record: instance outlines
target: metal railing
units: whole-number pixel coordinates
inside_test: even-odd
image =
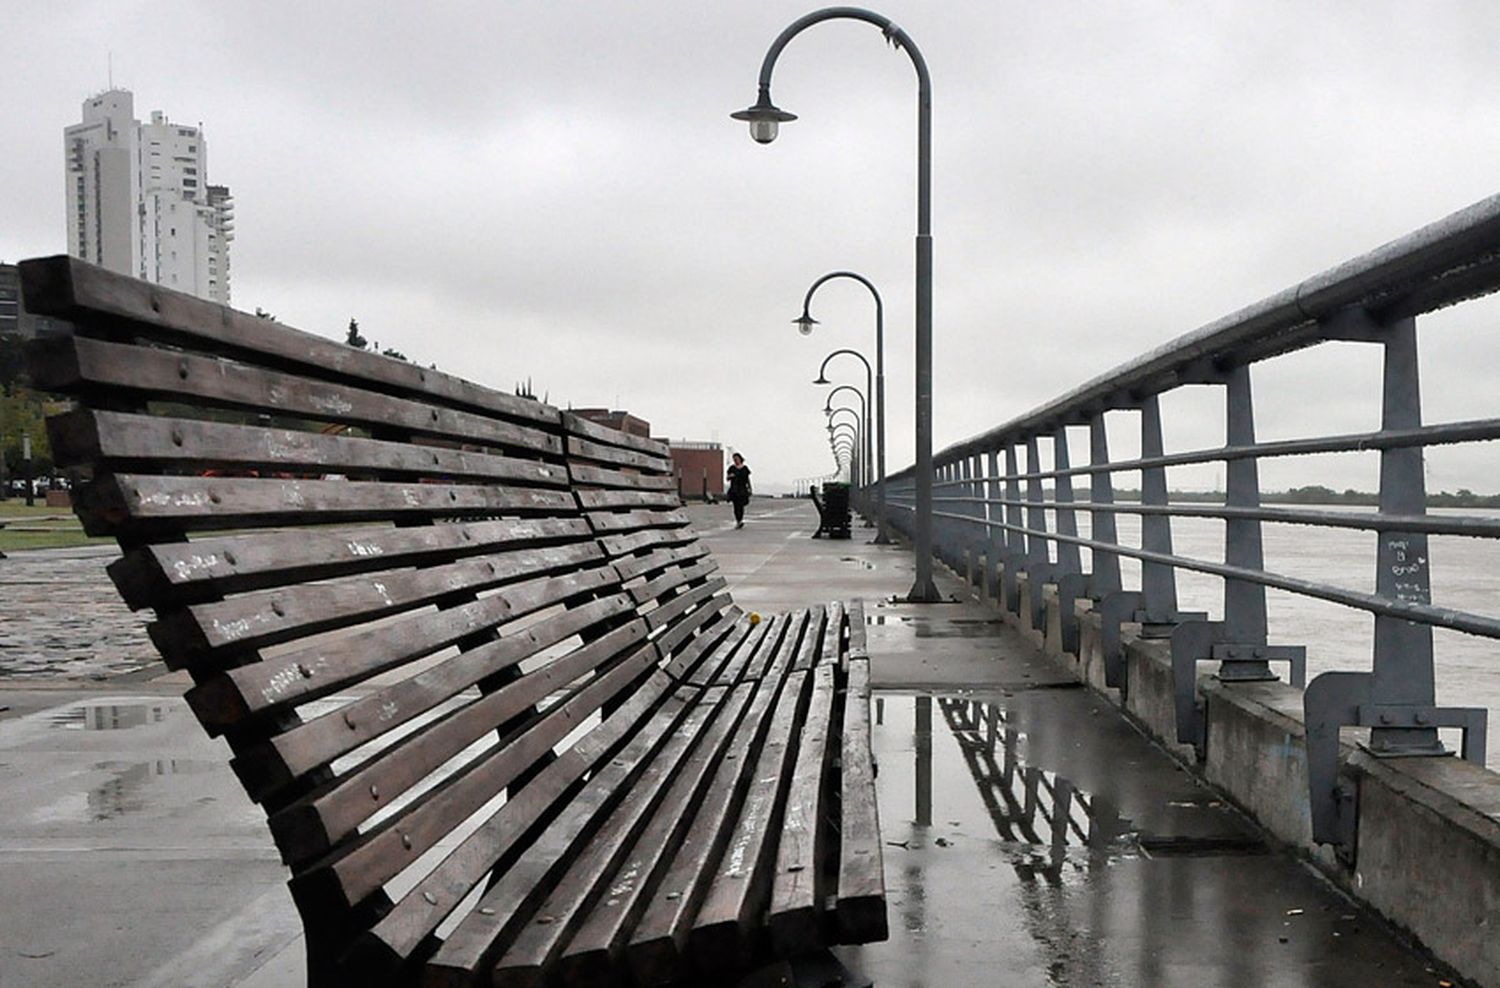
[[[1023,574],[1034,628],[1043,626],[1041,584],[1056,586],[1064,648],[1076,652],[1079,638],[1075,601],[1089,599],[1099,619],[1107,685],[1128,689],[1119,625],[1139,623],[1142,635],[1171,641],[1177,738],[1201,746],[1205,734],[1196,683],[1199,662],[1218,661],[1218,678],[1232,682],[1275,679],[1270,663],[1287,662],[1293,684],[1302,685],[1305,647],[1269,644],[1266,588],[1366,611],[1374,617],[1372,671],[1328,671],[1314,678],[1304,695],[1314,835],[1318,841],[1348,847],[1356,808],[1337,771],[1340,726],[1370,727],[1369,750],[1378,755],[1440,754],[1439,728],[1462,728],[1464,758],[1484,764],[1485,709],[1437,707],[1433,663],[1434,627],[1486,639],[1500,638],[1500,617],[1432,604],[1428,537],[1500,538],[1500,519],[1475,515],[1428,515],[1423,463],[1428,446],[1480,443],[1500,438],[1500,418],[1422,424],[1416,317],[1500,290],[1500,196],[1496,196],[1170,342],[1014,420],[946,448],[935,456],[934,554],[958,571],[977,568],[976,582],[987,588],[998,574],[997,602],[1019,615]],[[1383,356],[1379,430],[1258,443],[1250,369],[1264,360],[1337,341],[1378,345]],[[1263,459],[1374,450],[1380,459],[1378,509],[1359,513],[1298,506],[1265,506],[1257,467]],[[1264,523],[1376,532],[1374,592],[1273,572],[1265,568],[1261,530]],[[1193,384],[1223,387],[1224,446],[1165,453],[1160,397]],[[1222,503],[1184,503],[1168,496],[1167,468],[1220,464],[1226,480]],[[1222,581],[1222,620],[1178,609],[1178,571],[1206,574]],[[1195,557],[1174,549],[1174,520],[1211,519],[1223,524],[1222,558]],[[910,534],[916,481],[910,468],[890,476],[887,495],[892,527]],[[1109,426],[1131,413],[1139,419],[1139,456],[1111,459]],[[1088,429],[1088,463],[1072,465],[1068,429]],[[1128,545],[1118,536],[1116,517],[1139,516],[1139,545]],[[1138,560],[1139,585],[1123,586],[1121,559]],[[1120,473],[1139,474],[1139,493],[1116,488]]]

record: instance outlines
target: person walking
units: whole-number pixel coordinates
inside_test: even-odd
[[[737,452],[732,455],[732,464],[727,471],[727,478],[729,483],[728,498],[733,505],[736,524],[736,528],[743,528],[744,510],[751,496],[750,468],[746,465],[742,455]]]

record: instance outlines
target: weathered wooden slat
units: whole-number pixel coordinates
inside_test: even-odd
[[[841,804],[836,916],[838,938],[845,943],[877,942],[886,939],[888,932],[882,852],[875,787],[875,771],[871,749],[869,665],[868,659],[851,659],[847,664],[847,683],[841,730]]]
[[[849,624],[849,643],[848,654],[850,659],[868,659],[867,634],[863,599],[857,598],[850,602],[848,606]]]
[[[233,762],[248,793],[258,801],[287,783],[438,707],[464,690],[572,636],[615,622],[629,611],[628,601],[616,594],[550,616],[521,632],[475,646],[422,672],[347,703],[339,709],[287,729],[259,744],[243,748]],[[644,624],[634,620],[487,695],[455,719],[466,720],[508,711],[511,717],[644,639]],[[416,771],[412,782],[442,762],[429,764],[436,750],[449,757],[483,734],[463,735],[458,749],[434,741],[443,732],[430,729],[399,741],[404,771]],[[302,802],[321,821],[330,816],[318,808],[328,800],[323,792]],[[375,782],[388,799],[403,788],[388,774]],[[373,767],[374,760],[358,768],[362,773]],[[490,727],[507,722],[508,718],[490,721]],[[452,724],[442,728],[452,736]],[[378,758],[394,757],[394,753],[383,753]],[[362,810],[371,800],[361,799]],[[319,831],[330,831],[325,822]]]
[[[682,503],[675,492],[636,491],[622,490],[575,491],[580,507],[588,511],[592,511],[607,508],[657,508],[670,509],[678,507]]]
[[[647,453],[657,458],[670,458],[670,448],[667,444],[602,425],[571,412],[563,412],[563,424],[566,431],[572,435],[609,445],[623,447]]]
[[[83,335],[92,335],[92,316],[105,316],[105,332],[118,331],[118,320],[134,321],[133,331],[179,345],[196,345],[318,375],[365,381],[386,391],[410,393],[555,426],[561,425],[561,412],[551,406],[488,389],[452,375],[363,350],[89,264],[64,255],[21,262],[20,273],[28,311],[76,321]]]
[[[675,476],[651,475],[608,469],[580,462],[569,463],[569,472],[573,484],[580,487],[591,486],[614,489],[677,491],[677,482]]]
[[[370,525],[332,530],[311,530],[200,538],[190,542],[154,544],[131,550],[107,568],[118,591],[132,609],[147,607],[165,608],[252,590],[325,579],[362,572],[467,557],[489,552],[592,538],[585,518],[540,518],[458,522],[429,526],[397,528]]]
[[[525,772],[564,737],[608,701],[623,694],[626,701],[605,722],[616,722],[622,738],[665,692],[649,685],[628,688],[649,671],[654,650],[643,647],[564,701],[549,709],[522,734],[480,757],[375,828],[343,843],[293,880],[294,894],[340,907],[354,906],[377,891]],[[495,863],[498,837],[508,846],[520,834],[508,831],[528,808],[538,812],[550,805],[555,795],[540,806],[516,792],[497,813],[505,822],[496,826],[494,816],[454,850],[388,914],[374,935],[389,946],[409,936],[415,936],[398,955],[405,956],[429,931],[416,929],[430,919],[439,923]],[[589,768],[595,757],[585,735],[524,788],[528,789],[565,758],[577,762],[577,773]],[[427,903],[424,893],[439,901]],[[616,720],[623,712],[627,725]]]
[[[350,957],[357,969],[389,973],[411,955],[499,862],[517,850],[519,840],[553,812],[559,799],[589,770],[631,736],[670,689],[670,682],[658,673],[630,692],[624,703],[548,765],[455,848],[358,941]],[[425,964],[427,985],[472,984],[473,969],[461,963],[446,966],[441,952]],[[650,649],[642,649],[638,655],[609,675],[649,662]],[[450,938],[443,946],[458,954],[465,945]],[[575,726],[584,716],[575,713],[571,723]],[[398,853],[399,839],[386,853]],[[377,855],[368,864],[381,865]]]
[[[637,983],[648,985],[666,984],[679,972],[695,915],[709,888],[711,878],[730,839],[743,794],[758,763],[758,757],[782,684],[780,678],[769,676],[747,685],[755,690],[751,704],[702,798],[696,802],[686,834],[669,853],[660,883],[647,893],[639,918],[629,933],[625,956]],[[775,648],[775,642],[763,637],[762,644]]]
[[[696,537],[692,532],[679,526],[668,529],[647,529],[619,535],[607,535],[600,537],[599,541],[611,558],[623,557],[650,547],[669,546],[680,546],[696,543]]]
[[[597,533],[625,532],[648,528],[683,527],[690,523],[690,519],[679,511],[665,511],[638,510],[618,513],[602,512],[591,512],[586,514]]]
[[[90,535],[123,534],[140,527],[169,526],[182,530],[316,524],[367,519],[456,517],[508,513],[571,514],[571,495],[564,491],[484,485],[366,482],[342,480],[295,480],[260,478],[187,477],[122,474],[101,477],[75,491],[75,509]]]
[[[203,726],[213,735],[269,710],[307,703],[416,658],[424,657],[475,634],[552,605],[595,593],[608,593],[614,586],[612,574],[605,568],[530,580],[475,601],[434,613],[422,613],[284,653],[205,679],[185,694]]]
[[[626,923],[668,859],[666,850],[678,845],[692,815],[690,810],[703,795],[754,690],[749,685],[733,690],[714,689],[699,702],[705,707],[716,703],[714,693],[724,694],[721,706],[697,744],[669,762],[665,750],[578,860],[536,914],[555,918],[551,923],[532,923],[524,928],[496,967],[495,985],[535,985],[548,966],[559,958],[565,945],[572,962],[560,965],[560,981],[565,984],[594,983],[604,974],[599,965],[623,950]]]
[[[666,626],[692,608],[715,595],[727,585],[723,577],[714,577],[697,587],[681,594],[644,615],[647,623],[653,630]]]
[[[791,667],[810,615],[806,608],[781,616],[780,620],[787,628],[775,652],[763,651],[752,657],[744,671],[745,677],[754,679],[764,676],[777,676],[783,670]]]
[[[717,562],[711,559],[702,559],[695,563],[678,568],[670,568],[654,579],[627,588],[627,592],[638,605],[661,599],[670,593],[709,576],[718,570]]]
[[[720,645],[709,640],[701,644],[696,639],[679,657],[684,666],[678,667],[676,660],[667,669],[684,668],[688,670],[688,681],[695,684],[724,683],[734,684],[740,681],[746,668],[753,656],[763,649],[769,654],[773,652],[785,631],[786,622],[783,616],[773,616],[755,625],[746,620],[736,622],[737,627],[748,628],[748,635],[736,633],[734,637]],[[712,658],[708,660],[698,661],[704,655]]]
[[[819,664],[812,672],[812,689],[803,728],[796,745],[795,763],[778,834],[768,919],[772,944],[780,957],[798,956],[826,943],[823,934],[822,864],[824,859],[825,831],[824,815],[833,809],[823,802],[831,755],[830,730],[835,698],[835,667],[830,664]]]
[[[701,558],[708,554],[708,548],[699,542],[695,542],[675,548],[660,549],[641,556],[635,556],[619,560],[614,563],[616,571],[620,574],[622,581],[628,581],[638,576],[649,575],[665,570],[668,566]]]
[[[634,741],[590,780],[587,786],[497,884],[487,892],[483,902],[493,913],[473,912],[487,929],[481,936],[511,927],[515,938],[491,936],[498,943],[511,939],[492,969],[491,983],[499,988],[537,985],[565,937],[579,924],[581,910],[601,892],[601,884],[660,803],[673,779],[698,745],[713,736],[708,726],[720,722],[719,709],[730,692],[716,689],[702,696],[695,690],[679,691],[687,712],[669,724],[670,734],[655,752],[646,752]],[[551,886],[551,891],[534,911],[515,908],[529,890]],[[668,717],[670,707],[665,707],[652,718],[654,723]],[[505,922],[504,911],[516,918]],[[554,886],[547,880],[558,875]]]
[[[771,892],[778,826],[785,801],[804,700],[805,672],[789,672],[772,716],[767,735],[758,752],[756,766],[728,843],[693,923],[689,946],[696,966],[707,972],[730,970],[748,963],[762,931],[760,922]]]
[[[827,610],[823,607],[809,608],[809,624],[795,655],[792,667],[795,671],[809,671],[816,661],[823,639],[828,618]]]
[[[842,645],[846,619],[844,605],[838,601],[833,601],[826,605],[827,620],[824,626],[823,639],[818,652],[817,661],[819,665],[840,663],[843,652]]]
[[[700,656],[704,649],[710,648],[732,630],[735,622],[725,618],[721,607],[715,605],[721,603],[727,604],[727,596],[711,600],[674,623],[654,640],[668,664],[663,668],[675,679],[683,678],[693,671],[698,656],[686,657],[687,651],[695,647]],[[697,638],[678,654],[679,648],[696,634]],[[748,622],[743,623],[748,631]]]
[[[634,468],[650,474],[672,476],[671,463],[669,458],[606,445],[569,435],[566,444],[570,465],[577,459],[593,465],[604,464],[613,466]]]
[[[396,429],[416,435],[463,443],[517,448],[544,454],[560,470],[563,439],[529,414],[510,420],[391,395],[347,384],[272,370],[224,358],[73,336],[38,339],[28,346],[29,369],[37,388],[96,399],[106,394],[238,410],[369,428]]]
[[[458,592],[478,593],[537,575],[561,573],[597,564],[602,555],[597,546],[582,542],[479,556],[419,569],[386,570],[318,583],[249,592],[223,601],[192,605],[151,624],[150,634],[163,654],[171,653],[180,665],[189,661],[188,657],[221,648],[259,648],[300,638],[314,633],[357,624],[431,604]]]
[[[530,460],[421,445],[296,430],[81,409],[49,420],[49,435],[56,460],[62,466],[150,463],[153,470],[220,470],[304,474],[319,477],[328,474],[355,474],[370,478],[434,477],[561,487],[567,483],[561,467]]]

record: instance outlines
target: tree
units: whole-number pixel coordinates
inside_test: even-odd
[[[360,334],[357,319],[351,318],[348,325],[347,333],[345,342],[349,345],[358,349],[363,350],[367,348],[368,344],[368,340]]]

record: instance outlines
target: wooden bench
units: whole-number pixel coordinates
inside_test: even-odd
[[[124,553],[109,572],[128,606],[155,610],[149,632],[167,666],[192,674],[186,699],[207,732],[225,739],[246,794],[263,807],[306,930],[310,983],[470,985],[730,983],[757,964],[885,937],[886,917],[869,736],[868,666],[860,605],[831,603],[760,619],[734,606],[707,550],[686,526],[665,447],[527,400],[55,256],[20,265],[27,309],[72,323],[73,334],[36,341],[29,356],[35,385],[74,397],[78,407],[48,422],[56,460],[76,472],[75,509],[89,534],[116,536]]]

